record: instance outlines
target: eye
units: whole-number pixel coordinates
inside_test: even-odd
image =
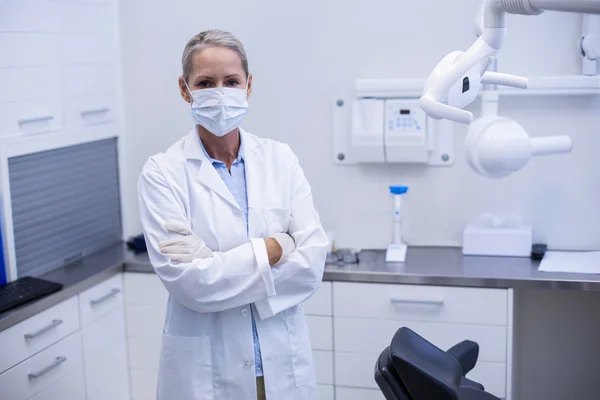
[[[226,86],[233,87],[234,87],[240,84],[239,83],[238,80],[234,79],[231,79],[226,82]]]
[[[198,85],[198,87],[203,88],[207,88],[211,86],[212,85],[210,81],[204,80],[206,81],[201,81]]]

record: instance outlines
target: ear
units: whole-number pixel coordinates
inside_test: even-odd
[[[179,87],[181,96],[187,103],[191,103],[192,99],[190,93],[187,88],[184,80],[183,77],[179,77],[178,80]]]
[[[249,98],[252,92],[252,86],[253,78],[252,74],[249,74],[248,79],[247,100]]]

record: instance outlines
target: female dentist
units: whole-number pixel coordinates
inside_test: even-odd
[[[289,146],[272,140],[259,138],[239,128],[248,110],[247,99],[253,89],[245,50],[239,40],[228,32],[212,30],[195,35],[184,48],[179,86],[182,98],[191,105],[191,113],[196,125],[189,133],[164,152],[150,157],[143,169],[138,184],[141,220],[152,265],[170,294],[163,335],[158,384],[158,399],[165,400],[298,400],[317,399],[312,353],[302,305],[320,286],[328,241],[314,206],[310,188],[296,157]]]

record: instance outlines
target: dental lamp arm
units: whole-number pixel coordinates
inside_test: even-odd
[[[430,77],[426,85],[425,92],[420,101],[421,108],[432,118],[439,119],[443,118],[462,123],[470,123],[473,119],[473,114],[455,106],[442,103],[448,100],[449,92],[454,85],[459,84],[459,80],[467,73],[472,73],[478,64],[485,65],[482,75],[489,63],[485,61],[493,57],[502,46],[506,35],[505,20],[505,13],[529,15],[537,15],[546,10],[591,13],[600,14],[600,0],[486,0],[484,8],[484,26],[483,33],[468,50],[457,58],[453,57],[453,64],[446,58],[440,62]],[[487,79],[490,84],[494,81],[511,86],[520,87],[524,86],[522,78],[508,76],[488,75]],[[470,95],[468,100],[473,101],[475,97]]]
[[[596,0],[518,0],[517,3],[528,3],[531,8],[542,11],[555,11],[594,14],[600,14],[600,1]],[[502,3],[514,3],[514,0],[502,0]]]

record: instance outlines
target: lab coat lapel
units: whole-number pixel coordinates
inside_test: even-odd
[[[240,209],[239,205],[227,187],[225,183],[206,156],[200,145],[200,138],[195,127],[193,128],[186,138],[184,145],[184,152],[187,160],[191,159],[200,160],[201,164],[196,175],[196,181],[217,194],[224,200],[234,207]]]

